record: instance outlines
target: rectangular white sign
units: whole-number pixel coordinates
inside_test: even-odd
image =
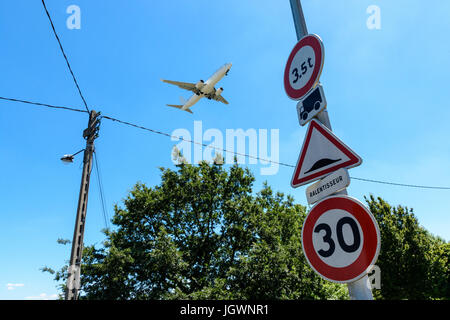
[[[297,110],[299,122],[300,125],[303,126],[319,113],[326,108],[327,104],[323,89],[323,88],[319,83],[316,87],[306,94],[306,96],[299,101],[297,105]]]
[[[347,169],[343,168],[338,170],[325,177],[319,181],[309,186],[306,190],[306,196],[308,204],[312,204],[349,186],[350,182],[350,178]]]

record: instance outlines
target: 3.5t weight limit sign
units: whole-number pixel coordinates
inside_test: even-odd
[[[356,199],[346,196],[332,196],[317,203],[306,217],[302,231],[302,247],[308,262],[315,271],[324,278],[333,282],[344,283],[356,281],[367,273],[367,269],[376,262],[380,247],[380,234],[376,220],[367,208]]]
[[[299,100],[317,84],[322,70],[324,58],[324,51],[322,42],[319,36],[315,35],[307,35],[300,40],[295,46],[291,52],[286,65],[284,75],[284,84],[287,95],[292,99]]]

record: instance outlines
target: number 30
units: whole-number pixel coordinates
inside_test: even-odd
[[[339,219],[336,225],[336,233],[338,242],[343,251],[350,253],[355,252],[359,247],[361,243],[361,239],[358,227],[354,219],[348,217],[344,217]],[[331,227],[327,224],[321,223],[314,228],[314,232],[318,233],[323,230],[325,231],[325,235],[323,237],[323,241],[329,245],[328,251],[322,249],[318,250],[319,255],[325,258],[330,256],[334,253],[335,249],[335,243],[331,237],[332,233]],[[343,227],[346,223],[349,225],[352,231],[353,235],[353,242],[351,245],[347,245],[344,240],[343,233]]]

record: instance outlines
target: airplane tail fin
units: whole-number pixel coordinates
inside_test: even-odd
[[[189,109],[184,109],[186,110],[181,109],[183,108],[183,105],[173,105],[167,104],[167,106],[176,108],[181,110],[186,111],[192,114],[194,113]]]
[[[184,97],[180,96],[179,98],[181,105],[185,105],[187,101],[186,101]]]

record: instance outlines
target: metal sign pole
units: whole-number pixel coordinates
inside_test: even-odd
[[[358,280],[347,284],[348,289],[350,298],[353,300],[373,300],[373,297],[369,281],[368,275],[365,275],[365,276]]]
[[[373,300],[372,292],[369,284],[368,275],[367,275],[354,282],[347,284],[349,292],[350,298],[353,300]],[[294,23],[298,40],[307,35],[308,33],[306,23],[303,12],[300,0],[290,0],[290,3],[293,16]],[[332,130],[327,110],[325,109],[316,116],[319,121],[330,130]],[[342,191],[335,193],[342,195],[347,195],[347,190],[343,189]]]
[[[303,12],[300,0],[290,0],[291,8],[295,27],[297,36],[297,40],[299,40],[303,37],[308,34],[306,23]],[[325,109],[317,115],[317,119],[324,125],[329,129],[332,130],[327,110]]]

